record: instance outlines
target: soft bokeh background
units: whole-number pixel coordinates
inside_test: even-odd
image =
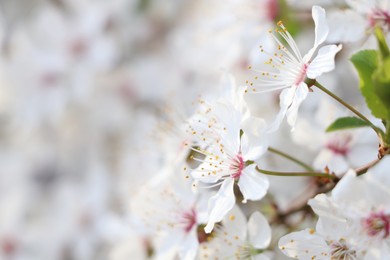
[[[132,245],[145,246],[140,239],[131,238],[138,226],[128,208],[128,203],[140,187],[159,172],[163,165],[174,159],[180,146],[178,125],[184,122],[194,108],[193,102],[201,94],[210,93],[217,88],[221,76],[226,72],[233,73],[241,85],[248,76],[247,65],[262,63],[258,50],[259,44],[269,45],[269,38],[264,37],[282,11],[277,1],[266,0],[57,0],[0,0],[0,254],[0,259],[107,259],[113,247],[128,239]],[[311,21],[310,9],[313,1],[287,1],[291,10],[298,10],[297,21]],[[263,103],[255,101],[265,118],[277,110],[277,94]],[[310,48],[312,41],[302,36],[302,49]],[[323,5],[333,5],[336,1],[314,1]]]

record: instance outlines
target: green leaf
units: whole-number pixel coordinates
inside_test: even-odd
[[[356,128],[370,126],[369,123],[359,118],[355,117],[341,117],[343,118],[339,118],[330,125],[326,130],[326,132],[330,132],[347,129],[354,128]]]
[[[390,115],[390,57],[386,57],[388,58],[384,59],[380,66],[374,72],[372,77],[373,81],[374,90],[379,99],[380,99],[386,108],[387,113],[388,111],[388,117],[385,119],[390,120],[389,113]]]
[[[371,111],[372,115],[378,118],[383,119],[387,119],[389,113],[385,106],[375,92],[373,83],[372,78],[373,72],[377,69],[378,65],[378,55],[377,51],[373,50],[364,50],[355,54],[350,58],[355,67],[358,72],[360,81],[360,90],[365,99],[367,105]]]

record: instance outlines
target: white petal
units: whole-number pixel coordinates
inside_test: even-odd
[[[295,93],[297,86],[295,86],[295,85],[285,89],[281,92],[280,97],[280,105],[281,107],[286,106],[290,106],[290,105],[293,101]]]
[[[240,238],[242,239],[246,238],[247,234],[247,219],[246,217],[240,208],[236,205],[234,205],[234,206],[223,219],[222,222],[223,226],[224,226],[223,230],[228,234],[228,236],[232,237],[236,235]]]
[[[264,120],[260,118],[255,117],[251,117],[243,123],[242,128],[244,132],[241,138],[241,152],[243,157],[245,161],[251,160],[254,161],[256,160],[267,151],[268,147],[268,139],[265,133],[266,128],[266,124]]]
[[[288,106],[282,106],[280,110],[275,119],[270,125],[268,131],[267,129],[267,133],[271,133],[277,131],[279,128],[287,112]]]
[[[255,161],[261,157],[267,150],[268,146],[266,142],[267,141],[263,136],[259,138],[260,137],[251,136],[245,133],[244,133],[241,138],[241,150],[243,157],[245,161],[252,160],[250,161]]]
[[[316,214],[321,217],[325,217],[334,221],[343,221],[345,220],[343,216],[341,216],[342,212],[336,203],[331,198],[324,194],[318,194],[314,198],[309,200],[308,203]]]
[[[271,239],[271,229],[266,218],[260,213],[256,211],[250,217],[248,221],[248,229],[249,241],[254,248],[262,249],[266,248],[269,246]]]
[[[255,170],[256,165],[252,164],[245,168],[238,182],[238,185],[242,194],[244,198],[244,202],[247,200],[259,200],[264,197],[267,191],[269,186],[269,182],[268,177],[260,173]]]
[[[313,164],[316,169],[320,170],[324,170],[326,166],[328,167],[331,172],[335,172],[338,176],[342,176],[343,172],[344,174],[346,170],[348,170],[349,166],[344,156],[335,153],[329,149],[326,148],[321,150],[315,159]]]
[[[324,73],[331,71],[335,68],[335,55],[341,50],[342,46],[340,45],[326,45],[320,49],[317,55],[314,59],[309,65],[307,69],[307,77],[312,79],[316,78]]]
[[[309,90],[307,86],[304,82],[301,82],[299,86],[297,86],[295,93],[294,98],[290,106],[287,111],[286,118],[287,116],[287,121],[292,128],[293,131],[293,127],[294,128],[298,113],[298,110],[300,105],[307,96]]]
[[[356,174],[353,170],[349,170],[337,184],[335,188],[332,191],[332,196],[336,202],[343,202],[347,203],[351,202],[355,202],[360,199],[360,200],[364,200],[366,195],[365,193],[364,195],[364,188],[365,186],[363,182],[360,178],[357,178]]]
[[[313,49],[317,49],[319,45],[323,43],[326,39],[328,35],[329,31],[329,28],[326,19],[326,13],[324,9],[322,7],[318,6],[313,6],[312,11],[312,15],[315,25],[315,41]]]
[[[363,16],[349,9],[344,10],[338,10],[328,13],[327,18],[330,30],[327,40],[329,42],[334,42],[332,43],[341,42],[355,42],[361,40],[365,36],[365,32],[367,23]]]
[[[189,260],[195,259],[198,250],[199,244],[198,238],[197,235],[197,228],[195,225],[192,229],[184,238],[180,243],[179,248],[179,253],[180,259]]]
[[[345,220],[343,219],[333,217],[321,216],[320,216],[317,222],[316,227],[316,231],[321,234],[325,237],[333,238],[337,237],[342,238],[340,237],[345,237],[348,232],[349,225],[347,225]]]
[[[213,228],[215,223],[221,221],[224,216],[232,209],[235,203],[235,198],[233,189],[234,183],[234,178],[226,178],[223,182],[217,194],[210,198],[208,207],[209,215],[209,219],[207,224],[205,228],[205,233],[210,233]]]
[[[252,259],[255,260],[267,260],[274,259],[274,257],[270,256],[269,257],[266,253],[269,253],[267,252],[265,253],[257,254],[258,255],[252,256]]]
[[[240,142],[240,126],[244,116],[240,111],[234,108],[231,103],[227,102],[218,101],[218,102],[213,109],[215,117],[220,125],[226,129],[222,133],[224,140],[224,145],[228,147],[228,149],[237,154]]]
[[[180,234],[176,232],[177,233],[171,234],[165,234],[162,236],[157,238],[156,246],[155,251],[156,249],[155,255],[155,260],[173,259],[174,257],[177,253],[178,247],[180,244],[183,238],[183,234],[181,232]]]
[[[326,242],[324,238],[310,229],[305,230],[291,233],[284,236],[279,240],[279,247],[284,254],[291,257],[303,260],[322,259],[330,259],[330,249]],[[324,254],[329,257],[324,257],[323,253]]]
[[[280,110],[275,120],[271,123],[269,128],[267,132],[271,133],[277,130],[280,126],[280,125],[284,118],[287,112],[288,107],[290,106],[293,101],[295,92],[296,86],[292,86],[292,87],[284,89],[281,93],[280,96],[280,102],[279,100],[280,106]]]
[[[241,125],[241,129],[246,133],[248,133],[255,136],[259,136],[263,134],[265,131],[267,127],[267,125],[264,119],[256,117],[251,116],[244,121],[243,121]]]

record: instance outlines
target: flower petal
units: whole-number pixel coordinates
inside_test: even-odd
[[[197,229],[196,224],[191,230],[183,239],[180,243],[178,248],[179,252],[180,259],[195,259],[196,256],[198,251],[199,245],[199,243],[197,233]]]
[[[330,256],[331,251],[330,248],[323,237],[316,233],[311,229],[307,229],[298,232],[294,232],[280,238],[279,243],[279,247],[284,254],[290,257],[298,259],[303,259],[307,260],[312,259],[327,259],[322,256]]]
[[[328,35],[329,31],[329,28],[326,19],[326,13],[324,9],[322,7],[318,6],[313,6],[312,11],[312,15],[315,25],[315,40],[313,49],[317,49],[319,45],[323,43],[326,39]]]
[[[247,219],[246,217],[240,208],[236,205],[234,205],[234,206],[226,215],[223,219],[222,222],[224,233],[226,232],[228,236],[232,237],[237,236],[242,239],[245,239],[247,235]]]
[[[292,127],[292,131],[294,129],[295,123],[297,118],[299,106],[307,96],[309,90],[306,84],[307,83],[302,82],[296,87],[296,91],[295,91],[293,100],[290,106],[287,111],[286,115],[288,124]]]
[[[331,172],[335,172],[337,176],[341,177],[346,170],[348,170],[349,166],[349,165],[344,156],[336,153],[331,150],[327,148],[323,148],[319,153],[315,159],[313,163],[314,167],[319,170],[324,170],[327,166]]]
[[[249,240],[251,244],[252,245],[256,248],[262,249],[266,248],[270,244],[271,238],[271,229],[266,218],[260,213],[256,211],[250,217],[248,221],[248,230]]]
[[[317,55],[314,59],[309,65],[307,69],[307,77],[312,79],[316,78],[324,73],[331,71],[335,68],[335,55],[341,50],[342,46],[340,45],[328,45],[323,47],[322,47],[319,51]]]
[[[266,125],[264,120],[256,117],[251,117],[243,123],[242,128],[244,132],[241,138],[241,152],[245,161],[250,160],[254,161],[256,160],[267,151],[268,147],[268,139],[265,133]]]
[[[221,221],[224,216],[232,209],[235,203],[235,198],[233,189],[234,183],[234,178],[226,178],[223,182],[217,194],[210,198],[208,207],[209,215],[209,219],[207,224],[204,230],[206,233],[210,233],[213,228],[215,223]]]
[[[269,185],[269,181],[267,177],[263,174],[259,173],[255,170],[256,165],[253,164],[248,166],[244,169],[242,174],[238,182],[238,185],[242,194],[244,198],[243,202],[245,203],[248,199],[251,200],[259,200],[264,197],[268,189]]]
[[[365,30],[366,32],[367,23],[363,16],[352,10],[347,9],[345,10],[340,10],[332,11],[328,13],[327,18],[330,30],[330,31],[326,41],[334,43],[337,42],[355,42],[361,40],[365,35],[366,37]]]
[[[280,96],[280,110],[275,120],[271,123],[269,128],[267,132],[269,133],[278,130],[278,129],[286,114],[289,106],[290,106],[293,101],[295,92],[296,86],[292,86],[292,87],[284,89],[281,93]]]

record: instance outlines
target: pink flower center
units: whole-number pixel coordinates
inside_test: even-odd
[[[267,17],[269,20],[270,21],[274,21],[277,17],[279,14],[279,2],[276,0],[268,0],[266,3]]]
[[[231,174],[231,177],[235,179],[239,179],[245,166],[244,160],[240,152],[233,160],[232,158],[232,162],[230,166],[230,170],[234,173]]]
[[[387,27],[388,30],[390,26],[390,16],[389,12],[384,10],[378,9],[374,9],[371,14],[370,13],[368,17],[371,28],[372,27],[374,27],[379,24],[379,25]]]
[[[326,148],[327,148],[333,152],[333,153],[338,154],[344,156],[348,154],[349,150],[350,143],[352,140],[352,136],[348,135],[344,136],[336,136],[332,139],[326,144]]]
[[[184,213],[183,213],[182,217],[183,221],[182,221],[184,225],[184,229],[185,233],[189,233],[196,224],[197,222],[197,216],[195,210],[192,208],[191,210]]]
[[[306,76],[308,66],[310,65],[308,64],[303,64],[300,72],[299,73],[295,82],[295,85],[298,85],[304,81]]]
[[[382,238],[386,238],[389,236],[390,232],[390,215],[387,215],[382,212],[378,212],[380,213],[371,213],[367,218],[363,220],[363,226],[369,236],[377,236],[381,234]]]

